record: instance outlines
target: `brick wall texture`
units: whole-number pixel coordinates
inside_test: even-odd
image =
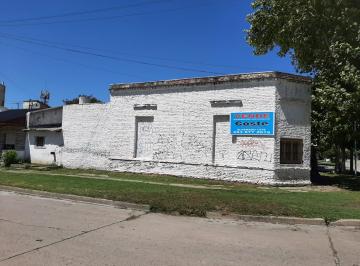
[[[265,79],[230,81],[199,84],[181,84],[177,85],[131,88],[112,90],[110,102],[105,104],[64,105],[63,113],[62,136],[64,144],[61,148],[61,165],[72,168],[89,168],[132,172],[166,174],[199,178],[220,179],[224,180],[266,184],[308,184],[310,180],[310,155],[311,137],[310,114],[311,108],[309,83],[277,78],[263,78]],[[275,112],[275,136],[266,137],[242,136],[231,136],[229,116],[232,112],[262,112]],[[303,140],[303,164],[295,165],[280,165],[280,138],[294,138]],[[212,105],[210,101],[227,101],[229,100],[241,100],[242,105]]]

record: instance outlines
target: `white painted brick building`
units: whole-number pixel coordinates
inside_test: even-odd
[[[310,80],[305,77],[275,72],[259,73],[141,83],[112,85],[110,89],[111,99],[107,104],[92,104],[70,105],[63,107],[62,130],[59,135],[64,145],[57,150],[57,163],[72,168],[90,168],[133,172],[152,173],[268,184],[306,184],[310,182],[310,160],[311,130],[310,121],[311,103]],[[275,131],[273,136],[239,136],[230,134],[230,113],[270,112],[275,114]],[[36,161],[37,150],[33,148],[31,156]],[[51,145],[45,141],[45,145]]]

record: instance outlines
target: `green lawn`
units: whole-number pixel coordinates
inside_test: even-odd
[[[115,178],[133,180],[137,180],[154,182],[169,183],[177,183],[197,185],[226,185],[231,187],[236,186],[237,183],[228,182],[213,180],[208,180],[192,178],[181,177],[163,175],[147,174],[141,174],[125,173],[113,172],[97,170],[69,169],[65,168],[56,168],[47,167],[41,171],[43,172],[47,172],[55,174],[74,175],[88,175],[103,176],[101,175],[107,176],[111,178]]]
[[[186,215],[204,216],[207,211],[220,211],[226,213],[232,212],[240,214],[309,217],[321,217],[330,220],[345,218],[353,218],[360,219],[360,193],[358,189],[330,192],[291,192],[283,189],[270,187],[259,187],[254,185],[227,183],[222,182],[165,176],[104,172],[100,171],[57,169],[32,173],[10,172],[0,169],[0,185],[11,186],[53,192],[78,195],[145,204],[149,204],[152,211],[169,213],[176,212]],[[107,175],[113,178],[131,180],[154,181],[167,184],[174,183],[200,185],[222,185],[228,190],[218,190],[176,187],[167,185],[159,185],[151,184],[92,179],[70,176],[65,175],[90,175]],[[335,177],[328,177],[333,180],[333,185],[338,184]],[[50,174],[60,174],[55,176]]]

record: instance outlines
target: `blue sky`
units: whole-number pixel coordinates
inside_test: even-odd
[[[249,26],[245,19],[247,14],[251,12],[250,0],[137,0],[65,0],[59,1],[37,0],[2,0],[0,26],[0,80],[7,84],[7,107],[16,108],[16,103],[28,98],[37,99],[42,89],[48,89],[51,94],[50,105],[61,105],[63,99],[76,97],[80,94],[90,94],[105,101],[109,99],[108,84],[201,76],[274,70],[295,73],[289,58],[278,58],[275,52],[264,56],[254,56],[245,39],[245,31]]]

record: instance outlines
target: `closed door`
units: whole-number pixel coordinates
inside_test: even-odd
[[[214,165],[215,164],[225,165],[229,163],[229,160],[231,160],[229,152],[231,149],[232,141],[232,137],[230,131],[229,115],[220,115],[214,116],[213,131],[213,152],[212,157]]]
[[[138,117],[136,118],[135,143],[135,157],[138,158],[151,159],[153,155],[153,117]]]

